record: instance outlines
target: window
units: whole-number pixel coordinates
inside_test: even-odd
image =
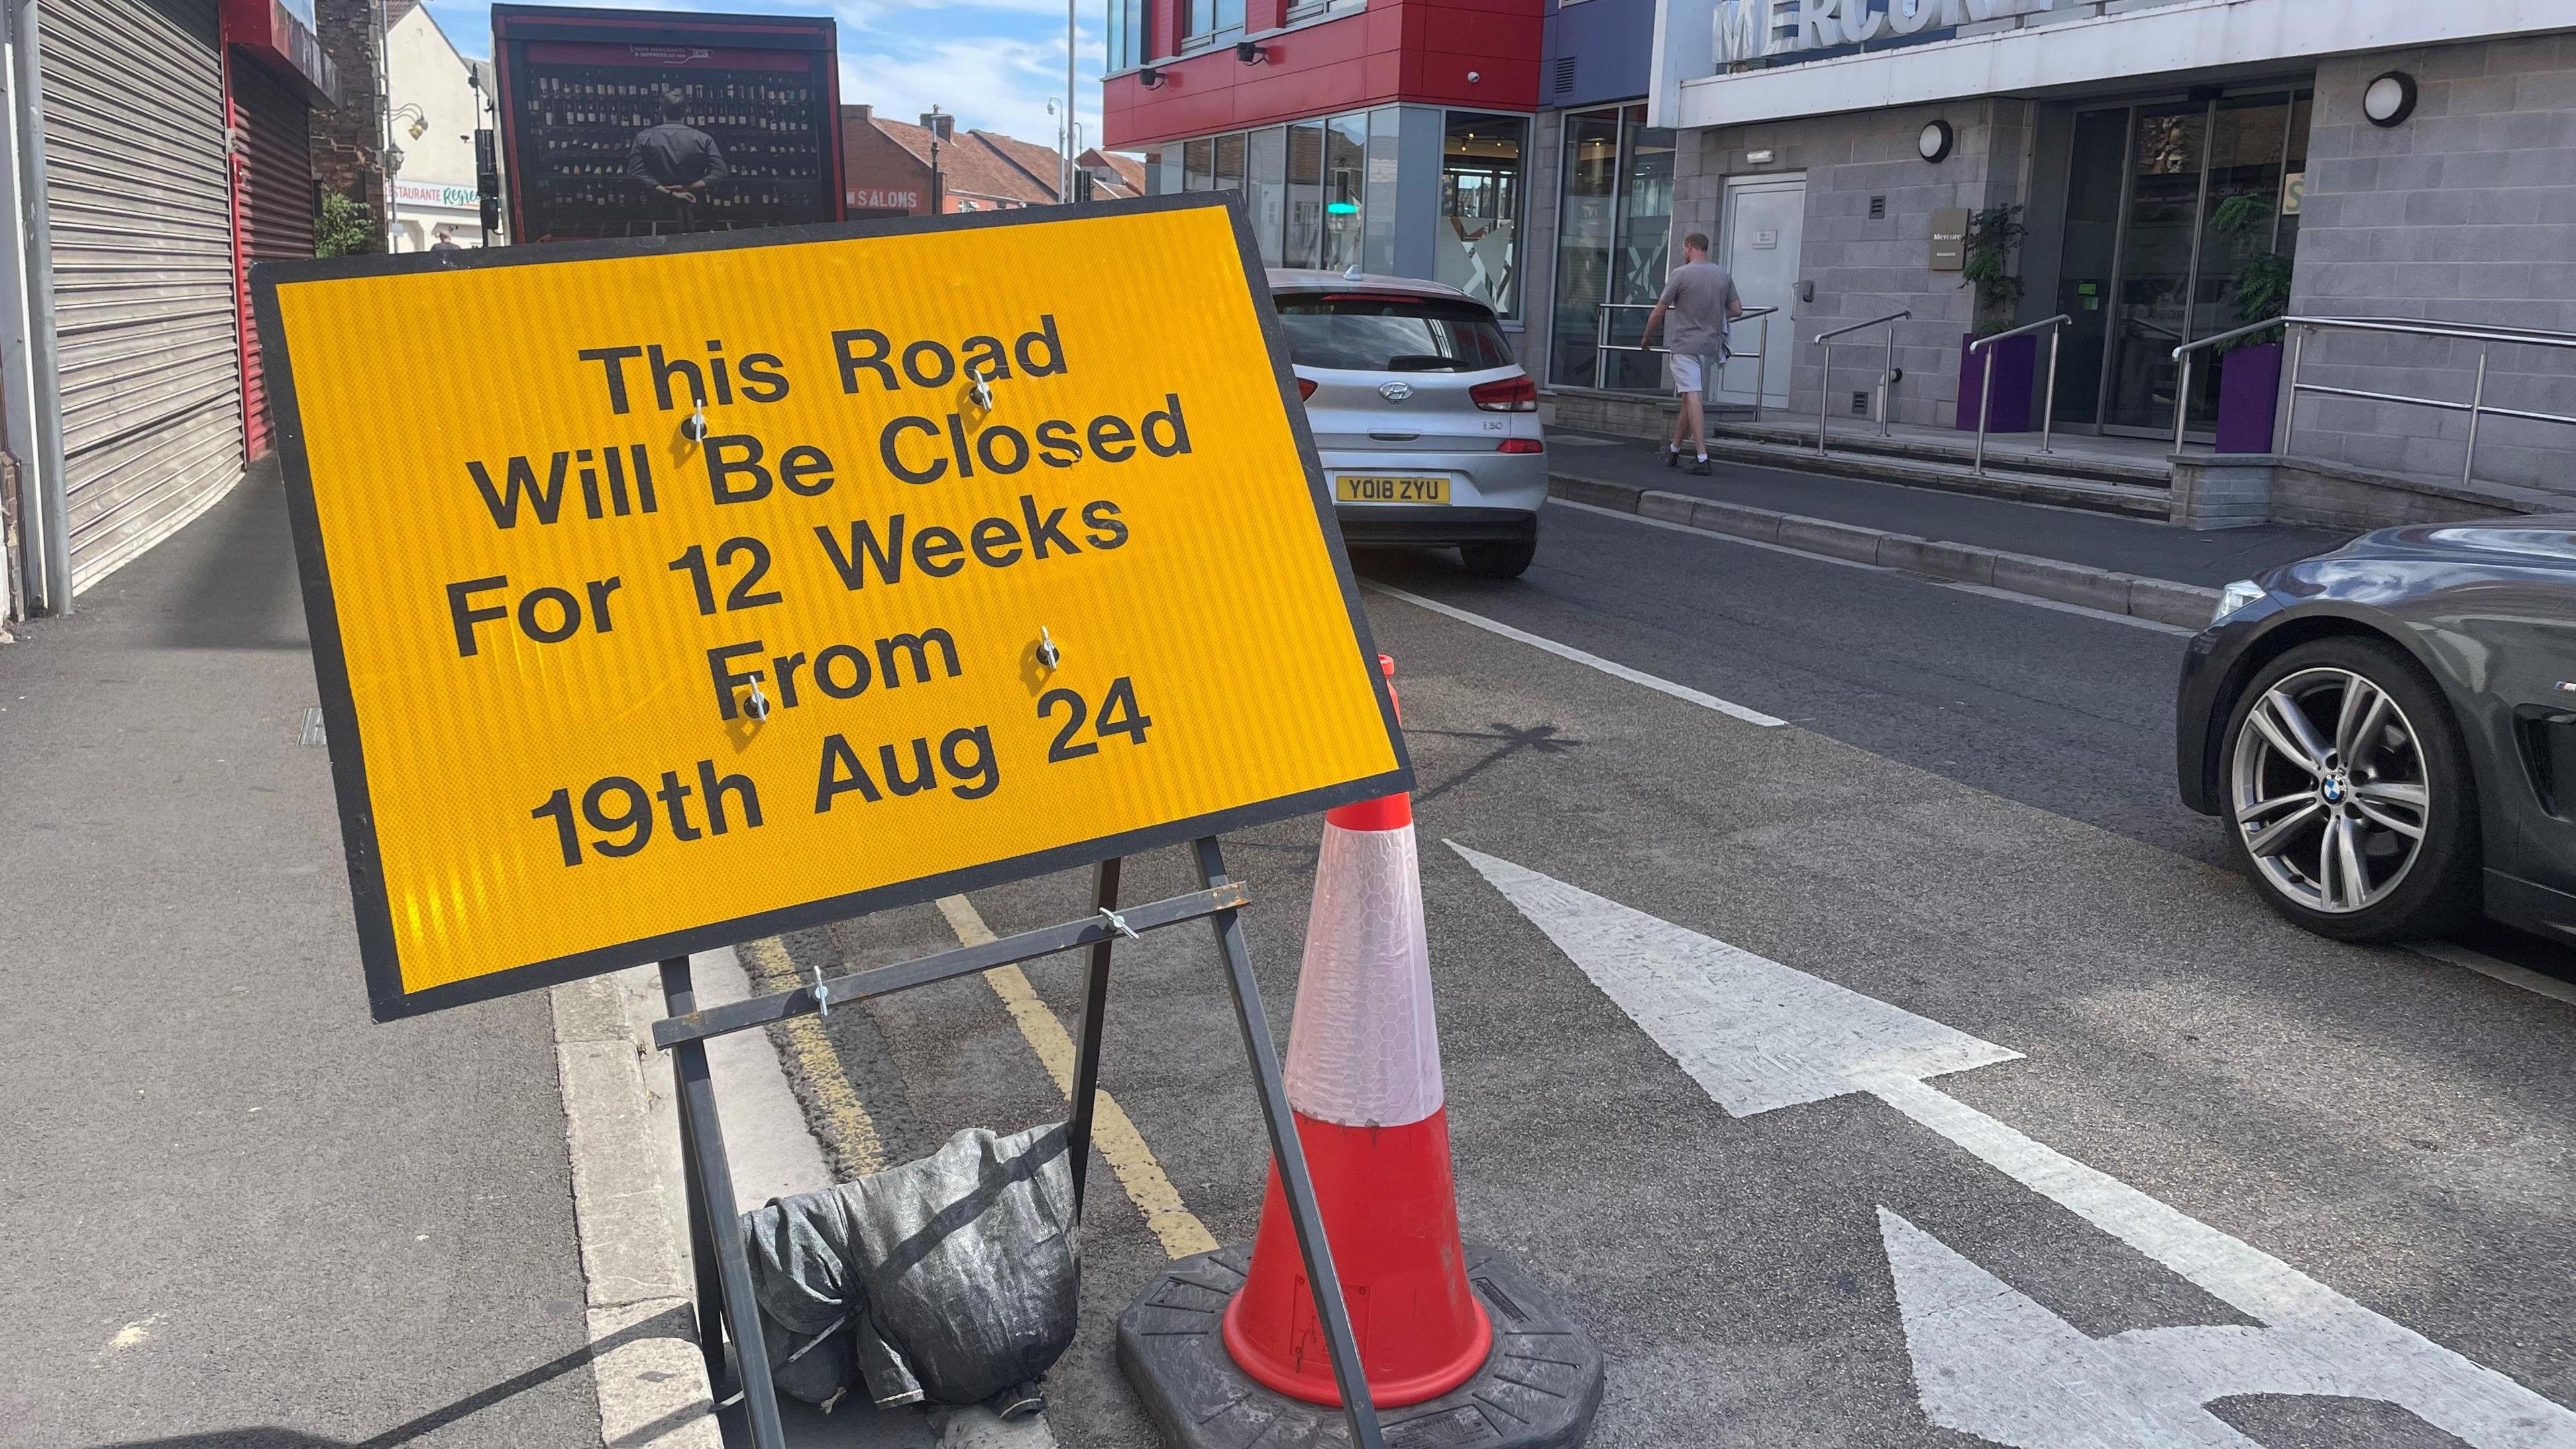
[[[1660,293],[1667,266],[1671,216],[1674,132],[1645,126],[1645,107],[1634,105],[1565,116],[1564,169],[1548,380],[1561,385],[1652,391],[1660,380],[1661,358],[1633,351],[1650,304]],[[1611,352],[1600,351],[1605,304],[1611,304],[1606,323]]]
[[[1281,293],[1274,300],[1294,364],[1331,369],[1408,372],[1475,372],[1516,365],[1508,343],[1488,308],[1476,303],[1443,298],[1353,293]]]
[[[1517,223],[1520,215],[1526,121],[1523,117],[1451,111],[1446,115],[1439,226],[1435,235],[1436,279],[1478,297],[1503,317],[1517,316]]]
[[[1106,69],[1112,73],[1133,68],[1143,63],[1147,57],[1146,17],[1143,0],[1106,0],[1107,37],[1106,52]]]
[[[1202,42],[1226,31],[1238,32],[1243,29],[1245,16],[1244,0],[1187,0],[1188,27],[1185,39],[1191,42]]]
[[[1310,269],[1319,265],[1324,202],[1322,188],[1324,145],[1324,125],[1319,119],[1291,123],[1287,128],[1288,203],[1282,265]]]
[[[1184,189],[1188,191],[1204,191],[1215,189],[1213,172],[1215,148],[1214,138],[1202,137],[1186,141],[1183,146],[1184,162]]]
[[[1282,265],[1286,185],[1285,130],[1279,126],[1250,133],[1248,140],[1248,166],[1247,209],[1263,262],[1270,266]]]
[[[1243,191],[1246,171],[1246,136],[1242,133],[1232,133],[1215,137],[1215,189]]]
[[[1324,203],[1320,266],[1341,271],[1359,263],[1362,232],[1362,215],[1368,141],[1368,117],[1365,112],[1331,118],[1325,125],[1322,181]]]

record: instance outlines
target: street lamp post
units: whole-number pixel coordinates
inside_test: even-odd
[[[1073,200],[1076,153],[1073,141],[1077,93],[1076,56],[1076,0],[1067,0],[1067,69],[1065,130],[1066,144],[1058,198],[1060,204],[1069,203]]]

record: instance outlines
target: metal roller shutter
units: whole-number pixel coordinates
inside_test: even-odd
[[[215,0],[39,0],[48,220],[55,296],[64,482],[74,589],[85,587],[173,532],[239,481],[244,468],[235,279],[218,21]]]
[[[309,157],[308,107],[303,99],[269,77],[259,66],[236,61],[231,66],[234,113],[244,138],[238,199],[243,279],[236,321],[246,342],[242,361],[247,450],[252,457],[265,456],[273,436],[246,280],[248,267],[262,261],[308,258],[314,255],[315,193]]]

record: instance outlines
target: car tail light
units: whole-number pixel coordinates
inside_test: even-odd
[[[1318,385],[1315,380],[1301,376],[1296,379],[1301,401],[1311,398]]]
[[[1504,454],[1537,454],[1545,452],[1542,440],[1532,438],[1506,438],[1498,445],[1497,452]]]
[[[1537,408],[1537,391],[1533,380],[1524,373],[1512,377],[1474,385],[1469,390],[1470,399],[1479,409],[1509,412],[1534,412]]]

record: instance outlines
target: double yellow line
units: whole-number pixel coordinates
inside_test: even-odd
[[[1220,1245],[1185,1204],[1131,1119],[1107,1089],[1096,1092],[1092,1141],[1168,1255],[1175,1259],[1213,1250]],[[884,1141],[817,1018],[805,1015],[780,1024],[785,1045],[814,1096],[808,1107],[822,1119],[835,1166],[846,1177],[881,1171],[887,1164]],[[1070,1101],[1076,1052],[1067,1032],[1016,963],[990,969],[982,974],[1061,1093]],[[797,975],[780,940],[769,938],[744,945],[739,951],[748,972],[773,990],[794,984]],[[939,899],[937,906],[961,944],[979,944],[996,939],[971,902],[962,894]]]

